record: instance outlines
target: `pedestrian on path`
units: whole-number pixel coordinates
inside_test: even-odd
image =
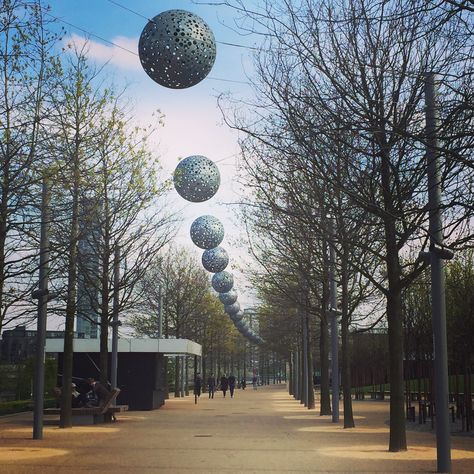
[[[202,378],[199,372],[196,375],[196,377],[194,383],[194,393],[196,397],[200,397],[201,393],[202,385]]]
[[[210,374],[207,381],[208,387],[209,399],[214,398],[214,396],[216,385],[216,380],[213,374]]]
[[[228,380],[229,389],[231,398],[233,398],[236,380],[235,376],[231,375],[229,375]]]
[[[223,393],[224,398],[226,397],[226,393],[228,389],[229,383],[227,378],[225,374],[221,377],[220,384],[220,386]]]

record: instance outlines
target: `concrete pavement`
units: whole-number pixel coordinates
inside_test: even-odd
[[[161,410],[118,414],[118,422],[108,425],[83,426],[70,429],[60,429],[55,426],[45,426],[44,440],[32,440],[31,415],[18,415],[0,418],[0,473],[73,473],[77,472],[166,473],[201,473],[224,472],[244,473],[263,472],[279,473],[326,472],[436,472],[435,438],[433,433],[408,429],[409,451],[401,453],[388,453],[388,402],[362,401],[353,402],[357,428],[348,430],[332,423],[330,417],[319,417],[319,409],[309,411],[288,395],[284,385],[270,386],[257,389],[237,390],[235,398],[223,398],[221,391],[210,401],[204,393],[196,406],[192,395],[183,399],[169,399]],[[453,472],[474,473],[474,436],[453,436]]]

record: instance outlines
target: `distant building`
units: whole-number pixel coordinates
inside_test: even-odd
[[[36,346],[36,337],[37,331],[28,329],[24,326],[18,326],[11,330],[4,330],[2,334],[2,338],[0,346],[0,360],[9,363],[20,363],[27,359],[35,356]],[[46,331],[46,338],[51,339],[64,339],[64,331]],[[84,338],[84,334],[74,333],[74,338]]]
[[[82,203],[82,210],[79,224],[81,237],[78,244],[78,253],[79,261],[77,295],[77,311],[76,326],[77,332],[84,335],[84,338],[96,339],[98,336],[98,316],[99,296],[98,292],[99,272],[100,268],[99,265],[98,250],[100,238],[100,234],[97,222],[97,205],[95,200],[83,198]]]

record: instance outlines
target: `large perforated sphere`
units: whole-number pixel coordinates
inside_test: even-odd
[[[192,13],[181,10],[170,10],[161,13],[148,22],[141,33],[138,48],[139,55],[142,66],[149,77],[162,86],[174,89],[181,89],[190,87],[202,81],[209,73],[214,63],[216,55],[216,46],[214,36],[207,24],[199,17]]]
[[[215,217],[209,215],[199,216],[192,224],[190,231],[191,238],[194,244],[203,249],[209,249],[217,247],[222,241],[224,237],[224,228],[221,222]]]
[[[175,189],[181,197],[191,202],[203,202],[214,196],[218,189],[220,184],[220,174],[218,169],[214,162],[204,156],[198,155],[193,155],[182,160],[176,167],[173,177]]]
[[[224,310],[228,315],[237,314],[240,310],[240,305],[237,301],[232,304],[224,306]]]
[[[214,274],[212,278],[212,288],[219,293],[223,293],[228,292],[232,289],[233,283],[233,278],[232,274],[226,271],[222,271]]]
[[[234,303],[237,299],[238,297],[237,292],[233,289],[226,293],[220,293],[219,296],[220,301],[225,305]]]
[[[202,256],[202,264],[205,269],[210,272],[215,273],[222,271],[227,267],[229,260],[228,254],[225,249],[221,247],[217,247],[211,249],[205,250]]]

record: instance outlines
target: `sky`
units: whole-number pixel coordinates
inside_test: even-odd
[[[99,65],[107,62],[106,70],[113,82],[120,86],[127,85],[126,96],[131,98],[135,105],[136,114],[144,124],[153,122],[152,114],[158,108],[164,115],[164,125],[154,138],[156,152],[160,159],[165,180],[171,176],[180,158],[192,155],[204,155],[217,163],[221,174],[221,186],[216,195],[210,200],[203,203],[189,203],[172,191],[168,199],[171,207],[182,210],[183,221],[175,240],[176,244],[186,246],[200,256],[202,251],[193,245],[189,236],[189,229],[194,219],[204,214],[214,215],[223,222],[226,234],[221,246],[229,252],[231,270],[234,274],[234,287],[239,291],[239,301],[243,309],[256,303],[255,297],[245,276],[235,269],[235,265],[245,267],[251,263],[247,247],[237,243],[242,231],[234,215],[235,203],[243,191],[236,181],[239,150],[237,133],[224,124],[222,115],[217,105],[217,95],[229,92],[238,97],[248,97],[252,95],[252,90],[247,81],[247,75],[252,73],[252,53],[248,46],[254,46],[255,38],[239,35],[235,30],[235,12],[224,6],[206,5],[184,0],[171,1],[147,0],[53,0],[48,2],[51,8],[48,14],[67,30],[63,42],[81,44],[87,40],[89,51],[88,56]],[[199,15],[209,26],[213,32],[217,43],[216,61],[208,77],[198,84],[188,89],[174,90],[160,86],[150,79],[142,68],[137,54],[139,37],[148,19],[170,9],[183,9]],[[242,47],[224,45],[222,42],[238,44]]]

